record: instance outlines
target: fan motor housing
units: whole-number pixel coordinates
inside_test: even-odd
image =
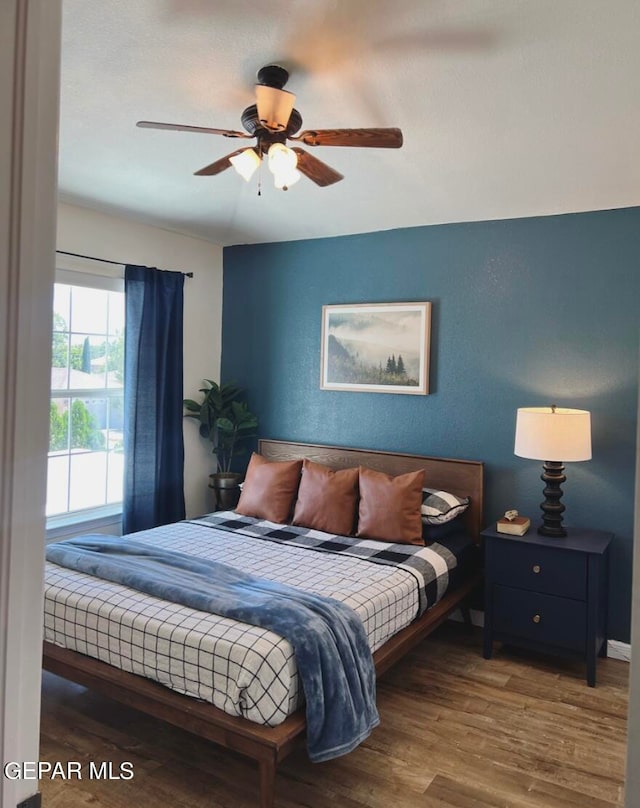
[[[289,73],[283,66],[273,64],[262,67],[258,72],[257,77],[258,83],[261,84],[278,89],[282,89],[286,84],[289,78]]]
[[[258,137],[258,131],[261,130],[268,134],[277,134],[271,132],[261,125],[258,115],[257,106],[255,104],[245,108],[241,116],[241,123],[249,134]],[[302,124],[302,117],[298,110],[294,108],[291,113],[285,130],[278,134],[282,134],[286,138],[296,133],[300,128]]]

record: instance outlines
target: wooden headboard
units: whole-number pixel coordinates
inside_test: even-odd
[[[369,450],[261,439],[259,443],[259,452],[268,459],[275,461],[307,458],[335,469],[347,468],[361,465],[393,475],[424,469],[424,486],[448,491],[459,496],[470,496],[470,504],[462,518],[471,536],[479,543],[483,516],[483,463],[478,461],[438,458],[407,454],[399,454],[383,451]]]

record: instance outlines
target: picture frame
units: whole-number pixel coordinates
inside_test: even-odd
[[[321,368],[320,388],[326,390],[424,395],[429,394],[429,373],[431,302],[419,302],[334,305],[322,306]]]

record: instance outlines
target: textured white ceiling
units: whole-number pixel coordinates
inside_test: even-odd
[[[631,0],[262,0],[64,0],[59,184],[64,200],[121,214],[225,245],[317,237],[437,223],[517,217],[640,205],[640,1]],[[255,179],[247,185],[232,168],[215,177],[195,177],[192,173],[245,143],[216,136],[135,128],[139,119],[238,129],[243,108],[254,102],[255,73],[262,65],[276,62],[291,70],[287,89],[295,93],[304,128],[399,126],[404,131],[404,146],[399,150],[308,147],[309,151],[345,175],[343,181],[323,189],[304,178],[287,193],[273,189],[266,170],[260,198]]]

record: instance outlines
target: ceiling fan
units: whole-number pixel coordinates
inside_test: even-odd
[[[293,106],[296,96],[283,88],[289,79],[289,71],[278,65],[268,65],[257,71],[256,104],[247,107],[240,117],[246,132],[213,128],[144,121],[137,121],[137,127],[215,134],[238,139],[257,139],[254,146],[236,150],[196,172],[198,176],[216,175],[232,166],[245,180],[249,181],[265,157],[277,187],[286,190],[304,175],[323,188],[341,180],[343,176],[328,165],[298,146],[287,147],[286,140],[299,142],[309,146],[334,146],[396,148],[402,147],[403,137],[400,128],[367,128],[306,130],[296,135],[302,124],[302,116]]]

